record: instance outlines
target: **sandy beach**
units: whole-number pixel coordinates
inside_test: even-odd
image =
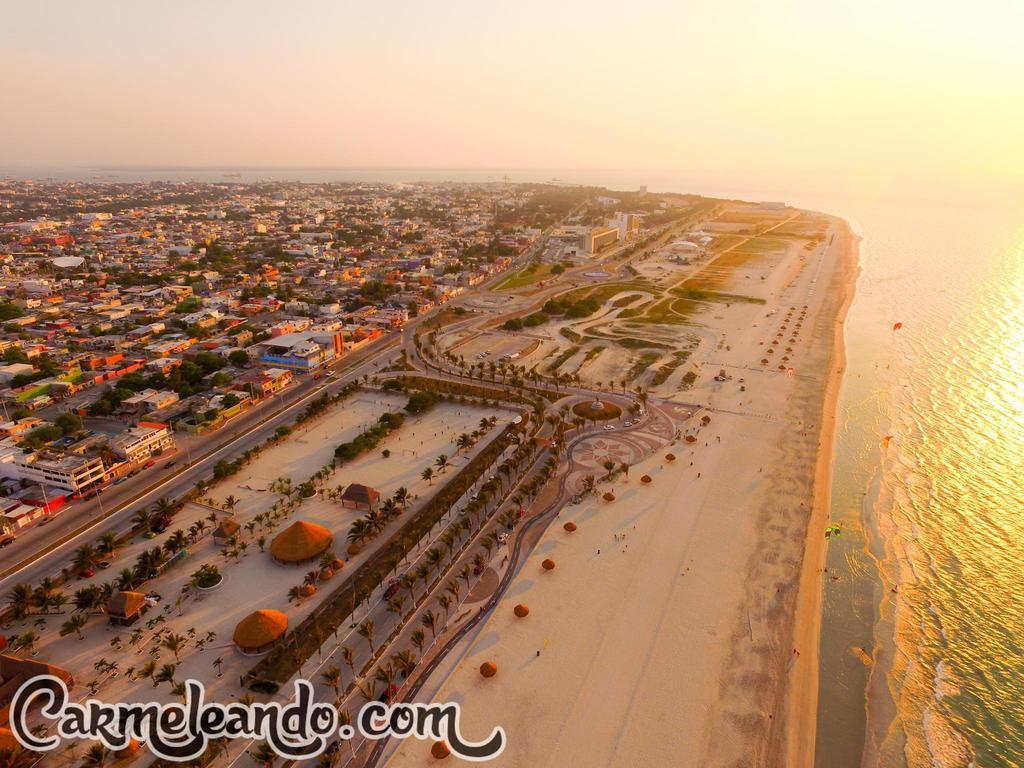
[[[460,702],[466,736],[480,739],[495,725],[504,726],[510,743],[495,765],[804,766],[813,763],[819,613],[835,404],[843,369],[842,320],[853,294],[857,245],[844,221],[803,213],[791,227],[818,228],[819,248],[779,248],[755,282],[741,268],[715,288],[757,287],[758,303],[725,303],[700,316],[702,341],[687,365],[699,372],[693,388],[653,390],[648,419],[628,432],[587,438],[575,446],[565,471],[569,487],[588,472],[601,477],[602,460],[618,452],[638,457],[626,475],[598,485],[598,493],[560,511],[519,569],[491,616],[467,636],[425,687],[432,700]],[[409,740],[391,748],[387,766],[430,765],[429,745]],[[683,403],[702,403],[710,423],[693,426],[679,415]],[[485,660],[497,664],[498,674],[487,680],[478,671]],[[673,441],[670,426],[696,439]],[[530,615],[518,619],[512,607],[528,604]],[[578,525],[575,534],[562,529],[569,519]],[[551,571],[540,566],[546,558],[557,563]],[[611,489],[615,501],[601,499]]]

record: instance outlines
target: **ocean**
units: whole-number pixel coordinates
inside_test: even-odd
[[[780,200],[846,217],[862,237],[857,293],[846,323],[847,369],[840,397],[831,514],[844,533],[829,543],[823,615],[816,767],[821,768],[931,768],[1024,766],[1024,706],[1019,697],[1024,681],[1024,440],[1024,185],[1013,179],[953,179],[872,175],[541,169],[108,169],[32,169],[31,176],[97,181],[164,179],[231,182],[265,180],[328,181],[549,181],[606,185],[610,188],[686,192],[753,200]],[[26,169],[0,169],[0,175],[26,176]]]

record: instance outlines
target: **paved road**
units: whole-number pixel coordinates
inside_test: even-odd
[[[331,379],[307,379],[283,393],[280,400],[253,408],[210,437],[211,444],[203,456],[192,455],[193,463],[189,466],[184,451],[162,463],[152,472],[145,472],[120,486],[112,486],[100,496],[84,501],[74,502],[46,526],[35,526],[19,535],[18,541],[3,550],[2,561],[7,568],[0,583],[0,597],[16,583],[36,583],[45,576],[56,576],[68,563],[75,548],[95,540],[107,531],[124,532],[130,528],[129,520],[136,510],[151,504],[161,497],[176,498],[191,490],[199,479],[212,477],[213,467],[220,459],[232,459],[265,440],[278,426],[292,422],[300,410],[312,399],[322,394],[334,394],[347,383],[366,374],[372,374],[398,357],[397,336],[393,335],[340,361],[344,372]],[[95,521],[85,532],[75,532],[90,521]],[[176,465],[169,469],[168,462]]]

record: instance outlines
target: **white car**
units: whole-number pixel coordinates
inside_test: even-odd
[[[614,425],[609,424],[604,426],[604,430],[609,431],[610,431],[615,429]]]
[[[633,425],[633,422],[631,421],[627,421],[623,423],[625,427],[629,427]]]

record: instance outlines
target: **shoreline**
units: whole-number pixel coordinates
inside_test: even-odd
[[[843,230],[839,268],[836,280],[845,287],[845,295],[833,320],[834,336],[823,406],[819,448],[814,483],[814,501],[809,523],[800,580],[796,612],[793,621],[793,638],[795,646],[807,649],[811,664],[795,665],[793,677],[787,686],[783,709],[785,724],[784,760],[776,762],[794,768],[803,768],[815,765],[816,729],[818,704],[819,664],[824,583],[821,575],[828,551],[824,534],[830,515],[838,401],[847,367],[845,333],[845,322],[856,293],[856,282],[860,273],[859,246],[861,239],[843,218],[833,217]]]

